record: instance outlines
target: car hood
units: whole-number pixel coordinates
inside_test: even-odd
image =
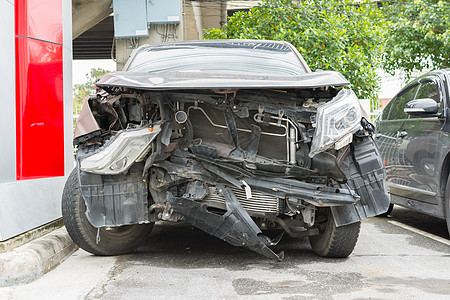
[[[164,90],[187,89],[248,89],[271,88],[315,88],[327,86],[344,86],[350,84],[340,73],[333,71],[319,71],[297,75],[288,75],[284,76],[226,73],[186,72],[161,72],[153,73],[120,71],[106,74],[98,81],[96,85],[101,88],[120,87],[134,88],[144,90]]]

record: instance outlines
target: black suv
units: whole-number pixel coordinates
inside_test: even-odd
[[[450,233],[450,126],[449,122],[450,114],[450,69],[430,72],[412,81],[399,92],[388,104],[376,122],[376,141],[383,158],[387,173],[387,179],[391,201],[393,203],[441,218],[446,219],[448,228]]]

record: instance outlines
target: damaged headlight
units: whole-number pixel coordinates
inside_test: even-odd
[[[106,174],[113,175],[121,173],[125,171],[149,148],[151,143],[161,130],[160,124],[153,127],[149,127],[120,131],[111,142],[98,152],[88,157],[81,161],[81,170],[87,172],[98,174]]]
[[[362,114],[361,107],[354,92],[349,89],[342,89],[334,99],[318,108],[316,116],[316,127],[309,156],[312,157],[319,153],[324,151],[331,147],[336,143],[337,144],[335,148],[338,149],[346,145],[352,141],[353,134],[360,129]]]

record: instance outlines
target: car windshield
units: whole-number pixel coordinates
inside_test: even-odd
[[[264,75],[297,75],[306,73],[305,69],[302,65],[299,59],[289,46],[280,43],[258,42],[218,42],[213,43],[171,44],[163,45],[149,46],[141,50],[135,57],[126,71],[137,72],[193,72],[232,73],[242,73]]]

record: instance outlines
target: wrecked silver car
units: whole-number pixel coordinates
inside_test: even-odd
[[[180,42],[142,46],[133,52],[123,71],[106,74],[96,85],[98,93],[87,98],[76,126],[74,142],[77,146],[77,166],[67,180],[62,199],[63,218],[70,236],[81,248],[98,255],[114,255],[130,252],[146,240],[155,221],[186,222],[235,246],[243,246],[275,260],[282,260],[285,253],[275,253],[270,247],[277,244],[284,233],[295,238],[308,237],[314,253],[327,257],[347,257],[353,250],[358,238],[361,219],[384,213],[389,205],[385,187],[385,173],[379,153],[371,137],[374,128],[366,119],[353,90],[342,88],[349,83],[340,73],[329,71],[311,71],[295,48],[287,42],[243,40]]]

